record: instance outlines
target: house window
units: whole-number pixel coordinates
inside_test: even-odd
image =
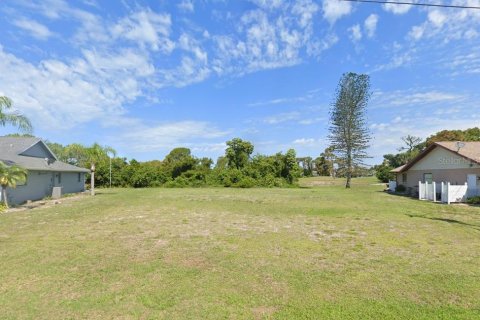
[[[78,182],[81,182],[81,173],[78,173]]]
[[[402,175],[402,183],[405,184],[407,183],[407,175],[408,174],[404,173]]]
[[[58,172],[57,177],[58,184],[61,184],[61,173],[59,173]]]
[[[424,182],[432,183],[433,181],[433,177],[432,173],[424,173]]]

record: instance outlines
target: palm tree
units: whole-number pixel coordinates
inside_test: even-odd
[[[5,113],[4,111],[8,109],[12,110],[12,100],[5,96],[0,96],[0,126],[4,126],[8,124],[18,127],[21,131],[28,132],[26,133],[32,132],[32,125],[29,119],[25,116],[16,111]]]
[[[1,195],[2,201],[8,209],[7,191],[7,187],[14,188],[17,186],[17,183],[25,183],[27,175],[27,170],[16,165],[8,166],[0,160],[0,177]]]

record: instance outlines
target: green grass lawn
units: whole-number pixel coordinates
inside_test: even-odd
[[[316,187],[289,189],[122,189],[100,190],[98,196],[68,200],[54,207],[0,215],[0,319],[316,319],[327,318],[350,319],[480,319],[480,208],[461,205],[441,205],[387,194],[371,179],[358,179],[351,190],[323,179],[305,179],[301,185]]]

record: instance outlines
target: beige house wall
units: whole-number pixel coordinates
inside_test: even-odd
[[[403,178],[401,173],[397,175],[397,185],[404,185],[408,188],[418,189],[418,185],[419,181],[425,182],[424,179],[424,173],[431,173],[433,181],[438,183],[445,182],[449,182],[452,184],[465,184],[467,181],[467,174],[475,174],[480,178],[480,168],[472,168],[470,169],[452,169],[448,170],[444,169],[422,170],[409,170],[405,173],[407,176],[407,182],[405,183],[403,182]],[[477,188],[480,187],[480,182],[477,178]]]
[[[436,147],[423,158],[416,163],[408,170],[406,172],[397,174],[397,185],[402,185],[406,186],[408,191],[417,193],[419,180],[425,183],[424,174],[432,174],[432,180],[438,183],[445,182],[449,182],[452,184],[465,184],[467,181],[467,175],[471,174],[475,174],[480,178],[480,165],[472,162],[447,150],[440,147]],[[480,181],[477,177],[477,188],[480,187]],[[406,176],[406,183],[404,180],[404,173]]]
[[[437,147],[430,151],[427,155],[412,166],[409,170],[421,170],[444,169],[461,169],[480,168],[480,165],[462,157],[452,152],[441,147]]]

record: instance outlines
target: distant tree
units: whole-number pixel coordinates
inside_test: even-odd
[[[444,141],[480,141],[480,128],[476,127],[463,130],[442,130],[427,138],[426,143],[427,147],[431,145],[435,142]]]
[[[378,180],[385,183],[395,178],[395,174],[390,171],[394,168],[388,164],[388,161],[384,160],[382,164],[374,166],[375,174]]]
[[[307,177],[311,177],[313,173],[314,166],[314,162],[312,158],[308,156],[306,157],[301,157],[296,159],[298,164],[300,165],[303,171],[303,176]]]
[[[285,155],[284,160],[284,168],[282,173],[282,177],[284,177],[289,184],[293,184],[300,176],[301,174],[301,170],[299,166],[298,165],[296,158],[296,153],[294,149],[289,149]]]
[[[422,149],[424,145],[423,140],[422,138],[410,135],[408,135],[401,138],[403,142],[404,142],[406,146],[402,146],[397,150],[402,151],[413,152],[414,150],[418,150]]]
[[[316,170],[318,175],[323,176],[329,176],[333,177],[335,176],[334,169],[335,155],[333,152],[333,147],[330,146],[325,149],[320,155],[320,156],[315,159],[315,164]]]
[[[202,170],[206,170],[207,171],[211,169],[213,164],[213,160],[207,157],[204,157],[198,160],[198,169]]]
[[[368,75],[352,73],[345,73],[340,80],[336,93],[336,100],[332,107],[330,115],[331,122],[329,138],[335,154],[343,164],[345,170],[346,182],[345,187],[350,189],[351,183],[351,179],[355,165],[363,164],[363,159],[368,157],[366,151],[369,145],[370,137],[366,121],[366,109],[370,95],[370,84]]]
[[[215,165],[215,169],[226,169],[228,166],[228,160],[225,156],[221,156],[219,157],[218,157],[216,162]]]
[[[27,174],[27,170],[18,166],[14,165],[8,167],[4,162],[0,161],[0,177],[1,195],[3,204],[8,208],[7,187],[14,188],[16,187],[18,183],[22,183],[26,181]]]
[[[188,171],[194,169],[198,161],[193,157],[192,157],[190,149],[186,148],[175,148],[166,156],[164,161],[166,166],[170,169],[171,175],[174,179],[179,176],[183,173]]]
[[[240,169],[246,166],[250,158],[250,156],[253,152],[254,148],[253,144],[247,141],[245,141],[239,138],[235,138],[226,142],[227,146],[225,155],[228,161],[228,167],[233,168]]]
[[[6,112],[6,110],[11,110],[13,105],[12,100],[5,96],[0,96],[0,125],[3,126],[8,125],[12,125],[18,127],[22,131],[28,133],[32,132],[32,125],[30,121],[27,117],[16,111],[10,112]]]

